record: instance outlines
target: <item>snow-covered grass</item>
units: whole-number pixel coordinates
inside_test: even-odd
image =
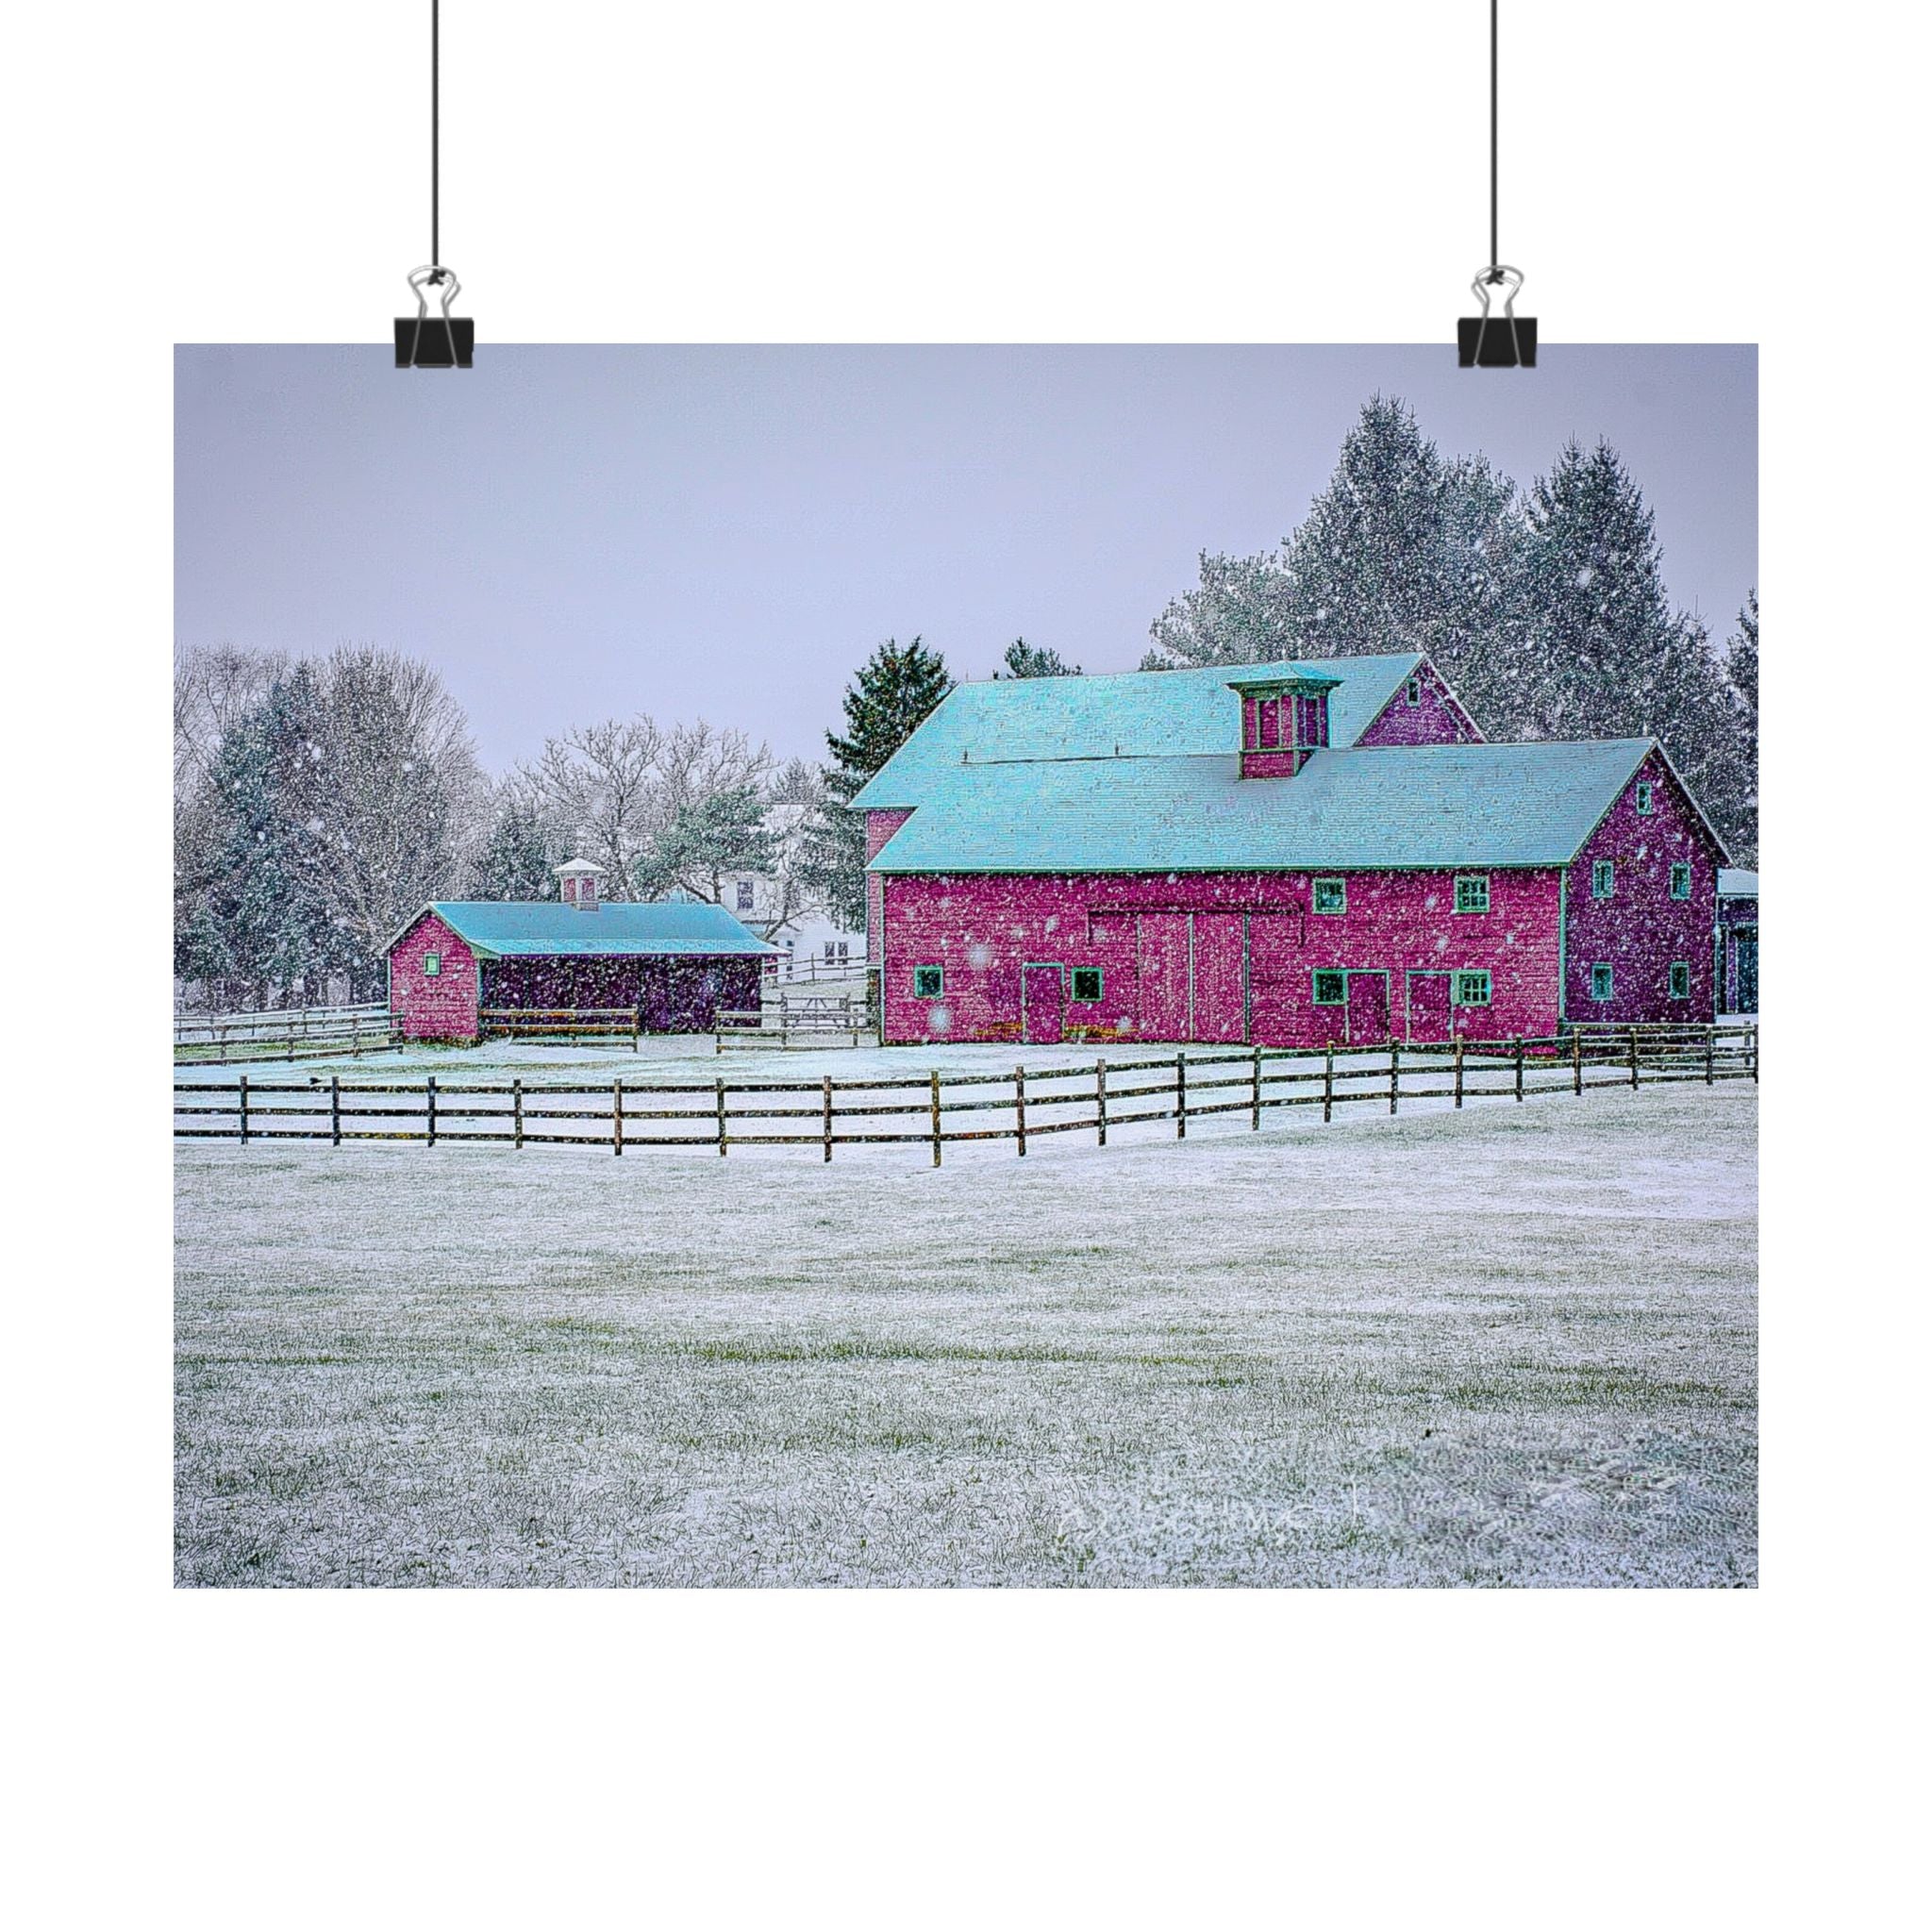
[[[1735,1585],[1755,1581],[1755,1089],[1741,1084],[1625,1091],[1134,1145],[947,1165],[644,1158],[599,1160],[571,1149],[177,1145],[177,1578],[185,1585],[786,1584]]]

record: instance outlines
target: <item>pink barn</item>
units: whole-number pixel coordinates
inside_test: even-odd
[[[421,908],[389,945],[391,1008],[408,1040],[475,1041],[483,1008],[633,1010],[644,1032],[709,1031],[720,1008],[757,1008],[762,977],[776,951],[719,905],[687,902],[617,903],[600,899],[597,868],[579,859],[560,868],[561,899],[548,902],[435,902]]]
[[[1250,1042],[1286,1046],[1552,1036],[1568,1023],[1709,1020],[1716,1010],[1713,932],[1722,843],[1654,740],[1490,744],[1425,657],[1403,655],[1096,677],[1000,681],[958,687],[854,801],[868,821],[870,950],[882,964],[885,1041]]]

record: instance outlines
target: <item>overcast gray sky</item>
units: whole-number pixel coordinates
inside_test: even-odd
[[[1671,592],[1724,636],[1757,575],[1757,351],[1750,346],[1546,347],[1536,372],[1462,372],[1445,347],[503,347],[484,337],[471,373],[405,374],[371,346],[184,346],[177,350],[176,641],[323,651],[343,641],[390,645],[433,661],[470,713],[485,762],[498,771],[572,724],[637,711],[741,726],[784,755],[819,756],[849,675],[880,638],[923,633],[958,675],[987,676],[1017,634],[1096,671],[1133,669],[1163,603],[1194,581],[1199,550],[1255,551],[1279,541],[1330,475],[1342,436],[1371,392],[1402,394],[1445,455],[1479,450],[1525,486],[1570,437],[1616,444],[1655,510]]]

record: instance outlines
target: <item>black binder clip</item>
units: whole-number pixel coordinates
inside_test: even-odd
[[[461,288],[453,271],[436,265],[424,265],[410,272],[408,281],[419,303],[416,317],[394,320],[395,366],[399,368],[472,368],[473,362],[475,321],[451,317],[449,308]],[[433,320],[428,313],[428,291],[437,288],[441,314]]]
[[[1471,286],[1482,306],[1482,316],[1457,320],[1458,366],[1465,367],[1535,367],[1537,347],[1537,321],[1534,317],[1516,318],[1512,305],[1525,279],[1521,270],[1504,265],[1492,265],[1479,273]],[[1506,291],[1501,319],[1491,317],[1491,288],[1501,285]]]

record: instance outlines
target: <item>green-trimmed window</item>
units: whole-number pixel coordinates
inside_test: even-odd
[[[1614,985],[1613,969],[1608,963],[1595,963],[1591,966],[1591,997],[1596,1001],[1609,1001],[1613,996]]]
[[[1669,893],[1673,899],[1688,900],[1691,893],[1691,866],[1687,862],[1674,862],[1670,869]]]
[[[1649,781],[1640,781],[1635,788],[1635,811],[1641,815],[1651,815],[1654,810],[1654,784]]]
[[[941,997],[943,991],[943,967],[939,964],[922,964],[915,966],[913,975],[913,991],[915,998],[933,999]]]
[[[1452,1002],[1457,1006],[1486,1006],[1491,1003],[1491,975],[1488,971],[1458,971],[1452,976]]]
[[[1419,707],[1421,701],[1421,685],[1419,677],[1412,677],[1407,680],[1406,690],[1406,704],[1411,708]]]
[[[1669,996],[1673,999],[1688,999],[1690,995],[1690,970],[1688,961],[1672,962],[1669,971]]]
[[[436,977],[441,975],[442,963],[441,955],[436,952],[425,953],[422,961],[422,970],[425,977]]]
[[[1613,861],[1601,859],[1593,862],[1591,874],[1591,893],[1594,898],[1608,898],[1614,895],[1615,886],[1615,871]]]
[[[1490,878],[1488,874],[1457,874],[1454,882],[1454,910],[1457,913],[1487,913],[1490,908]]]
[[[1103,969],[1096,967],[1074,967],[1071,973],[1071,998],[1077,1003],[1098,1002],[1103,996]]]
[[[1315,1005],[1346,1005],[1346,975],[1343,971],[1318,969],[1313,972],[1312,998]]]
[[[1312,910],[1318,914],[1343,914],[1346,910],[1346,880],[1340,877],[1316,877],[1312,883]]]

